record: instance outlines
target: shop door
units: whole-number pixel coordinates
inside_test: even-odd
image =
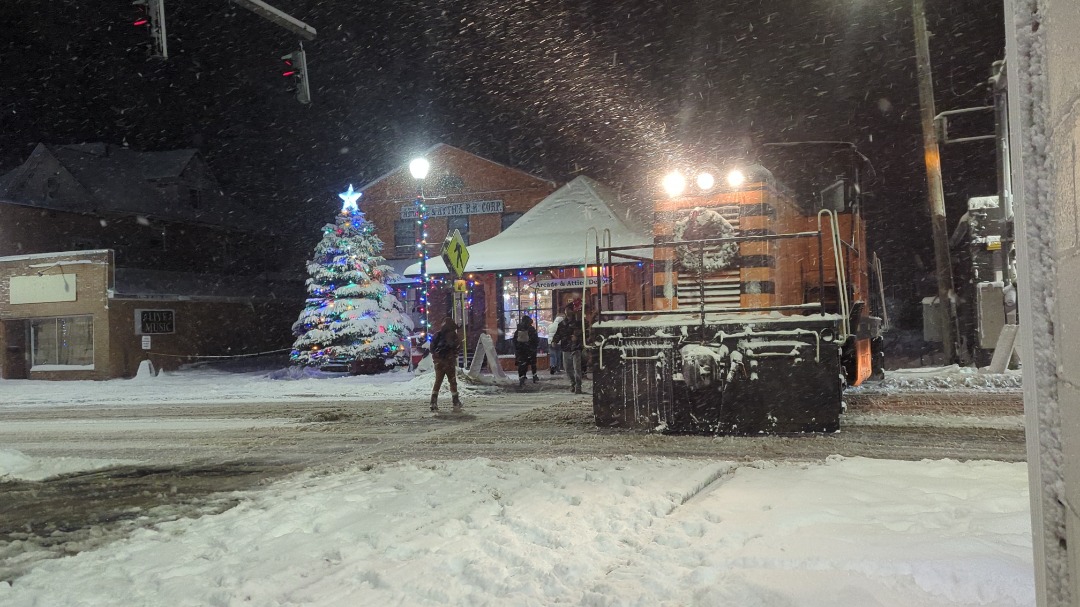
[[[0,377],[7,379],[27,379],[29,367],[27,359],[28,355],[27,344],[27,323],[23,321],[5,321],[3,325],[4,347],[2,366],[0,370]]]

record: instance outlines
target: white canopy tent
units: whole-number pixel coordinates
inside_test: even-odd
[[[537,268],[579,267],[588,263],[595,263],[595,236],[591,229],[603,239],[606,229],[611,233],[610,246],[625,246],[652,243],[652,236],[634,225],[628,217],[621,218],[613,209],[617,207],[617,193],[586,176],[579,176],[542,200],[503,232],[489,239],[469,246],[469,259],[464,272],[485,272]],[[447,274],[448,270],[441,258],[434,256],[428,260],[428,274]],[[651,259],[653,251],[651,247],[626,251],[630,255]],[[420,265],[417,261],[404,270],[407,277],[420,275]]]

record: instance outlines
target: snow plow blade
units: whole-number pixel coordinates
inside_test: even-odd
[[[673,433],[728,435],[827,433],[839,431],[842,408],[841,347],[830,338],[838,333],[836,316],[802,316],[797,325],[783,320],[729,323],[691,324],[657,330],[656,324],[606,323],[592,326],[595,339],[592,353],[594,366],[593,401],[595,421],[599,427],[653,429]]]

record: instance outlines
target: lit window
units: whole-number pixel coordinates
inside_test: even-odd
[[[552,320],[552,296],[550,290],[540,290],[532,288],[531,284],[534,279],[525,277],[513,276],[501,277],[503,305],[503,323],[506,339],[511,339],[522,316],[527,316],[531,317],[541,339],[547,338],[547,328]]]
[[[94,369],[94,353],[93,320],[92,316],[80,316],[31,320],[32,370],[67,369],[73,368],[86,369]]]

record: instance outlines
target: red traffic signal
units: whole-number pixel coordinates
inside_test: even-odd
[[[133,26],[138,27],[146,26],[150,24],[150,21],[147,0],[136,0],[133,4],[135,13],[135,17],[133,22]]]
[[[306,104],[311,102],[310,88],[308,83],[307,66],[305,51],[302,48],[293,52],[283,56],[281,58],[284,63],[284,68],[281,76],[296,80],[296,94],[297,98],[301,103]]]
[[[291,77],[296,75],[299,73],[293,64],[292,55],[288,55],[284,58],[284,71],[282,72],[282,76],[287,77]]]

